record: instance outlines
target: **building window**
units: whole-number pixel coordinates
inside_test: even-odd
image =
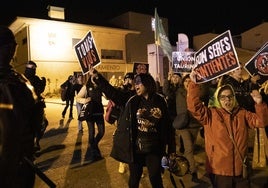
[[[114,59],[123,60],[123,51],[121,50],[108,50],[102,49],[101,52],[101,58],[104,59]]]
[[[25,38],[23,38],[22,42],[22,46],[23,45],[27,44],[27,37]]]

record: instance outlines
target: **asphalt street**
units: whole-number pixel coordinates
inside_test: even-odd
[[[84,158],[88,145],[87,124],[83,122],[84,134],[78,134],[76,108],[74,105],[74,119],[61,119],[61,113],[65,104],[58,98],[48,98],[46,101],[46,113],[49,123],[45,134],[40,143],[41,147],[40,156],[36,158],[35,163],[38,168],[59,188],[116,188],[127,187],[128,177],[128,171],[121,175],[118,171],[119,162],[110,157],[110,153],[112,145],[112,136],[116,126],[106,123],[105,128],[105,135],[101,141],[99,147],[104,158],[103,159],[90,164],[84,164]],[[197,162],[198,172],[198,177],[203,181],[199,183],[190,182],[191,176],[187,174],[183,177],[173,176],[177,187],[183,187],[182,184],[186,187],[205,188],[211,187],[210,181],[206,175],[204,164],[205,160],[204,141],[199,135],[197,139],[195,158]],[[261,188],[268,184],[268,167],[256,170],[251,173],[252,188]],[[164,188],[172,188],[174,187],[171,182],[169,171],[165,170],[163,176]],[[140,188],[149,188],[151,187],[146,169],[144,167],[144,174],[145,174],[140,183]],[[38,176],[36,176],[35,188],[45,188],[50,187]]]

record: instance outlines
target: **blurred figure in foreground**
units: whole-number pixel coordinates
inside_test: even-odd
[[[37,115],[35,110],[36,96],[32,87],[26,78],[22,75],[16,72],[12,67],[10,63],[15,53],[17,44],[16,43],[15,38],[11,30],[4,26],[0,26],[0,188],[15,188],[19,187],[28,188],[33,188],[35,180],[35,173],[31,166],[31,165],[34,160],[34,145],[35,129],[38,120],[36,119]]]

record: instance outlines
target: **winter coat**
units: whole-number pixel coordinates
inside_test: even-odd
[[[139,107],[140,102],[145,99],[140,96],[135,95],[129,99],[124,110],[121,114],[118,121],[118,125],[114,135],[113,141],[113,145],[112,150],[110,156],[119,161],[127,163],[131,163],[135,162],[136,146],[136,141],[138,129],[137,122],[137,116],[136,114]],[[168,143],[168,139],[170,132],[170,127],[169,118],[166,101],[160,94],[154,94],[147,100],[151,100],[151,104],[155,107],[158,107],[161,111],[162,116],[157,124],[157,131],[159,134],[160,144],[158,147],[159,151],[159,155],[165,155],[165,148]]]
[[[204,126],[205,140],[205,148],[207,155],[207,171],[218,175],[229,176],[238,176],[242,174],[242,161],[228,133],[232,135],[239,151],[243,158],[246,157],[248,144],[248,128],[263,127],[267,125],[268,111],[267,104],[264,103],[255,105],[256,114],[241,108],[237,104],[231,114],[219,106],[209,107],[205,106],[199,99],[200,87],[198,84],[191,82],[188,89],[187,101],[188,109],[197,120]],[[218,95],[216,90],[215,101]],[[219,100],[215,102],[219,104]]]
[[[200,123],[196,120],[188,110],[187,108],[187,104],[186,100],[187,92],[185,88],[181,87],[180,89],[179,87],[176,93],[176,109],[177,115],[180,119],[180,115],[186,113],[188,118],[187,122],[187,127],[184,128],[199,128],[201,127]]]

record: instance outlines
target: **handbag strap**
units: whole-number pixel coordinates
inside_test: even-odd
[[[216,109],[216,110],[218,114],[221,118],[224,125],[231,140],[234,146],[237,151],[242,162],[243,165],[245,161],[244,161],[242,156],[237,146],[236,142],[235,142],[233,137],[231,133],[229,131],[225,122],[221,113]]]

